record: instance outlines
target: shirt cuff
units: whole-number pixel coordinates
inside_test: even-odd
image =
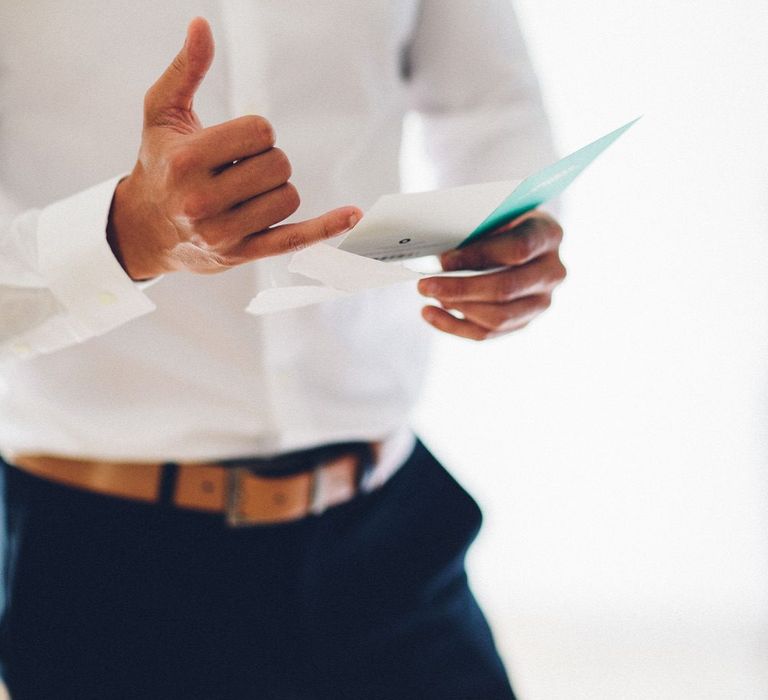
[[[114,256],[107,240],[106,231],[109,212],[115,189],[123,174],[44,208],[40,215],[37,234],[39,270],[52,292],[71,315],[75,332],[85,337],[102,334],[130,320],[154,310],[156,305],[141,291],[156,280],[138,283],[131,279]]]

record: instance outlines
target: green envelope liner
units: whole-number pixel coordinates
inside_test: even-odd
[[[500,227],[562,193],[585,168],[642,117],[638,117],[633,120],[562,159],[546,167],[523,180],[507,198],[479,224],[471,234],[460,243],[458,247],[466,246],[485,234]]]

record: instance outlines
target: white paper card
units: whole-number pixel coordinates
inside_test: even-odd
[[[513,180],[478,184],[418,193],[392,194],[381,196],[339,246],[340,250],[378,260],[400,260],[438,254],[455,247],[465,239],[509,193],[517,187],[519,180]]]
[[[422,276],[417,272],[406,268],[398,264],[393,264],[363,257],[330,245],[320,243],[294,254],[288,266],[289,271],[307,276],[319,281],[323,284],[342,291],[354,292],[375,287],[387,286],[394,283],[418,279]]]
[[[252,299],[245,311],[255,315],[284,311],[339,298],[350,295],[351,293],[319,285],[301,285],[270,288],[260,291],[256,297]]]
[[[245,310],[255,315],[277,312],[340,298],[366,289],[388,286],[396,283],[417,280],[423,275],[396,264],[378,261],[340,250],[329,244],[321,243],[312,246],[293,255],[288,265],[288,271],[316,280],[318,284],[270,288],[260,291]]]

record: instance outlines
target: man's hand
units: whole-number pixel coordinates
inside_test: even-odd
[[[444,271],[479,270],[503,267],[500,271],[468,277],[432,277],[420,280],[418,288],[423,295],[434,298],[444,307],[426,306],[422,311],[423,318],[441,331],[470,339],[481,340],[499,336],[521,328],[550,306],[553,289],[565,279],[566,271],[558,254],[563,232],[559,224],[551,216],[539,211],[533,211],[504,228],[487,235],[477,242],[443,254],[441,260]],[[454,317],[448,310],[459,311],[463,318]]]
[[[294,186],[288,182],[292,170],[286,154],[274,147],[275,133],[267,120],[259,116],[245,116],[204,129],[192,107],[193,98],[213,60],[214,46],[211,29],[205,20],[197,17],[189,25],[184,48],[145,96],[143,136],[138,161],[130,175],[117,186],[108,227],[108,240],[115,254],[131,278],[139,281],[181,268],[200,273],[218,272],[258,258],[294,251],[352,228],[363,214],[355,207],[341,207],[314,219],[288,225],[272,226],[290,216],[299,207],[299,196]]]

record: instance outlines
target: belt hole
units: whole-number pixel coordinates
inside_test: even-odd
[[[202,490],[206,493],[213,493],[215,487],[212,481],[208,480],[203,480],[201,486]]]
[[[274,504],[278,505],[282,505],[286,503],[286,497],[284,493],[278,492],[274,493],[272,499]]]

